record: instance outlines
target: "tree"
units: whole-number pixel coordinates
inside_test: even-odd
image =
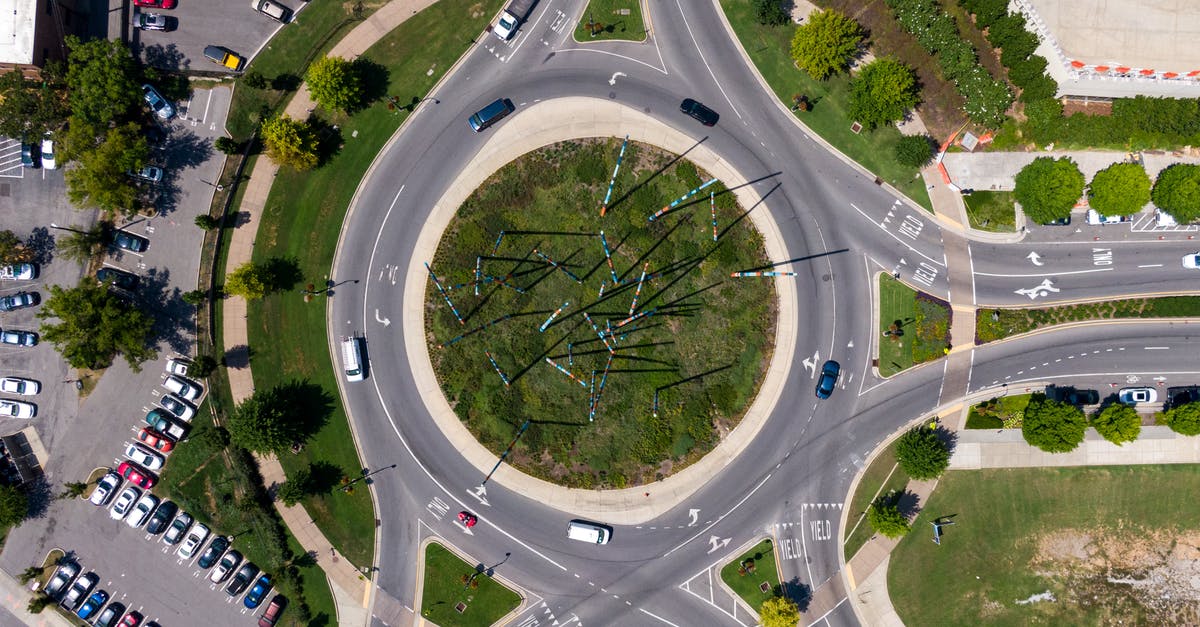
[[[241,82],[254,89],[263,89],[267,87],[268,83],[267,79],[259,72],[254,70],[252,70],[242,75]]]
[[[248,300],[258,300],[267,294],[269,278],[266,270],[263,266],[250,262],[245,262],[228,275],[225,282],[224,291],[228,294],[242,297]]]
[[[757,22],[763,25],[776,26],[786,24],[790,19],[788,13],[784,11],[779,0],[754,0],[754,9]]]
[[[363,80],[353,63],[341,57],[327,56],[311,64],[305,75],[305,81],[314,100],[323,108],[330,111],[351,111],[362,108],[365,90]]]
[[[834,10],[824,10],[811,13],[805,23],[796,29],[791,45],[791,55],[799,67],[815,79],[822,80],[832,75],[844,71],[858,50],[863,38],[863,32],[858,23],[844,14]]]
[[[43,592],[39,591],[35,595],[27,604],[27,611],[33,614],[41,613],[45,608],[54,603],[54,599]]]
[[[22,585],[26,585],[32,580],[42,575],[44,570],[41,566],[35,565],[28,567],[17,576],[18,580]]]
[[[1032,395],[1025,411],[1022,423],[1022,434],[1027,443],[1050,453],[1068,452],[1074,449],[1083,441],[1086,422],[1083,412],[1077,406],[1053,400],[1040,392]]]
[[[908,110],[916,106],[919,101],[915,74],[909,67],[892,57],[881,57],[863,67],[851,81],[849,109],[850,116],[869,129],[901,120]]]
[[[785,596],[776,596],[764,601],[760,607],[759,614],[762,627],[794,627],[799,623],[800,615],[798,605],[792,600]]]
[[[81,263],[87,263],[94,257],[100,254],[107,242],[109,237],[105,223],[98,223],[85,232],[72,225],[70,234],[56,239],[55,247],[60,256]]]
[[[873,501],[868,510],[868,522],[875,531],[889,538],[895,538],[903,536],[908,532],[910,527],[906,518],[900,513],[897,504],[901,493],[893,491],[887,494],[881,495]]]
[[[1055,159],[1050,157],[1038,157],[1020,171],[1015,177],[1014,196],[1021,206],[1026,215],[1036,222],[1044,224],[1069,217],[1071,210],[1081,198],[1084,185],[1084,177],[1073,160],[1067,157]]]
[[[290,506],[294,505],[309,494],[311,482],[311,474],[309,468],[305,467],[298,470],[279,487],[277,494],[278,497],[285,505]]]
[[[109,212],[123,211],[129,213],[135,213],[139,206],[137,188],[127,173],[142,168],[149,155],[149,147],[140,127],[135,122],[108,130],[104,140],[96,148],[82,152],[79,157],[79,166],[67,170],[65,174],[68,190],[68,197],[75,205],[90,205]]]
[[[89,484],[85,482],[67,482],[63,484],[65,489],[59,496],[60,499],[77,498],[83,495],[87,490]]]
[[[193,290],[183,293],[181,297],[184,302],[197,307],[202,304],[207,300],[207,293],[205,290],[197,289],[198,290]]]
[[[901,436],[897,441],[896,457],[900,466],[911,478],[921,480],[937,478],[947,469],[949,462],[949,450],[935,429],[923,425],[912,428]]]
[[[918,168],[927,164],[933,156],[933,146],[930,138],[926,135],[903,135],[897,143],[895,149],[895,155],[897,162],[904,166]]]
[[[12,263],[30,261],[33,256],[32,251],[26,247],[23,241],[10,230],[0,230],[0,263]]]
[[[1193,402],[1174,407],[1160,414],[1161,421],[1174,431],[1183,435],[1200,435],[1200,403]]]
[[[290,449],[292,445],[306,438],[300,414],[305,408],[297,407],[286,385],[256,391],[238,406],[229,419],[228,430],[232,441],[248,450],[259,453],[282,453]]]
[[[241,146],[238,142],[228,137],[223,136],[217,138],[214,142],[214,148],[218,151],[229,156],[235,154],[240,150]]]
[[[1123,404],[1111,404],[1092,419],[1092,426],[1107,440],[1118,445],[1136,440],[1139,434],[1141,423],[1139,415],[1134,408]]]
[[[1165,211],[1181,223],[1192,222],[1200,217],[1200,165],[1186,164],[1175,164],[1161,171],[1154,185],[1151,197],[1155,205]]]
[[[193,361],[192,366],[189,370],[192,375],[198,378],[205,378],[211,374],[217,367],[216,360],[211,356],[206,354],[200,354]]]
[[[200,214],[195,217],[194,222],[196,226],[204,230],[210,230],[218,226],[218,222],[215,218],[208,214]]]
[[[153,332],[153,321],[151,317],[113,292],[89,279],[83,279],[77,287],[68,289],[55,285],[49,286],[50,296],[36,316],[43,321],[57,319],[56,323],[43,323],[41,327],[43,339],[53,344],[72,367],[97,369],[109,366],[116,354],[121,354],[133,370],[140,371],[140,364],[156,355],[151,343]]]
[[[285,115],[266,120],[262,126],[262,138],[267,152],[277,163],[291,167],[297,170],[307,170],[316,166],[319,160],[318,149],[318,140],[311,127],[307,124]]]
[[[121,40],[93,39],[84,41],[74,36],[68,36],[65,41],[69,50],[66,81],[73,118],[94,126],[104,126],[113,121],[123,121],[132,108],[138,105],[142,92],[136,79],[139,73],[128,47]]]
[[[39,80],[28,80],[22,71],[0,73],[0,135],[14,138],[27,137],[39,137],[44,133],[62,126],[69,114],[63,80],[64,67],[59,61],[47,62]]]
[[[1151,182],[1143,166],[1137,163],[1116,163],[1096,173],[1090,185],[1090,206],[1101,214],[1108,216],[1127,216],[1139,212],[1150,200],[1150,192]]]
[[[29,515],[29,505],[27,496],[15,486],[7,485],[0,485],[0,527],[11,527],[19,524]]]

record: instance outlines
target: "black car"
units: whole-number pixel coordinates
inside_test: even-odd
[[[0,297],[0,311],[11,311],[34,306],[40,302],[40,297],[38,293],[34,292],[19,292],[11,295]]]
[[[692,99],[688,98],[682,101],[680,107],[681,112],[690,116],[697,120],[706,126],[714,126],[719,119],[719,115],[715,111]]]
[[[116,230],[113,235],[113,242],[115,246],[121,249],[137,253],[143,252],[148,248],[149,242],[146,238],[133,234],[123,230]]]
[[[37,144],[21,142],[21,162],[22,166],[30,168],[38,168],[40,165],[40,157]]]
[[[197,561],[197,566],[202,569],[207,569],[213,566],[228,548],[230,544],[228,539],[223,536],[217,536],[209,545],[205,551]]]
[[[109,267],[104,267],[97,271],[96,277],[101,284],[108,283],[125,290],[132,291],[136,288],[140,280],[137,275],[121,270]]]
[[[1098,391],[1094,390],[1081,389],[1077,389],[1073,387],[1060,387],[1052,385],[1046,387],[1046,395],[1051,398],[1058,401],[1078,406],[1095,405],[1100,403],[1100,397]]]
[[[238,571],[226,589],[227,594],[232,597],[236,596],[246,589],[248,585],[252,582],[259,571],[256,566],[247,561]]]
[[[837,361],[829,360],[823,365],[821,374],[816,389],[816,396],[821,399],[825,399],[829,398],[836,384],[840,371],[840,366]]]
[[[155,511],[151,517],[145,528],[148,533],[156,535],[164,531],[178,510],[178,506],[170,500],[164,500]]]

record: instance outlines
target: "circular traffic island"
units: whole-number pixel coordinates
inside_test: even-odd
[[[623,488],[662,479],[708,453],[741,420],[766,372],[775,337],[776,299],[761,239],[732,193],[684,159],[651,146],[612,138],[557,143],[526,155],[501,168],[465,201],[444,232],[429,270],[425,301],[425,331],[434,372],[449,404],[478,441],[498,455],[512,447],[504,461],[533,476],[573,488]],[[610,181],[620,154],[619,169],[610,190]]]

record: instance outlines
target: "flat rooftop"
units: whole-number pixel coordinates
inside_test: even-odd
[[[1043,20],[1066,57],[1091,65],[1124,66],[1174,72],[1181,74],[1200,69],[1200,3],[1196,0],[1026,0]]]
[[[34,59],[34,45],[35,23],[37,12],[37,0],[0,0],[0,63],[31,64]]]

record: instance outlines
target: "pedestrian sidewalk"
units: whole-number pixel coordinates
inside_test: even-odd
[[[45,608],[41,613],[35,614],[28,612],[26,608],[33,595],[32,591],[27,586],[23,586],[16,578],[4,572],[0,577],[0,594],[3,598],[4,609],[12,616],[19,620],[20,624],[32,627],[73,627],[75,624],[50,607]],[[4,611],[0,609],[0,624],[6,623]]]
[[[1169,464],[1200,464],[1200,438],[1181,435],[1164,426],[1142,426],[1138,440],[1120,445],[1111,444],[1091,428],[1086,429],[1084,442],[1073,451],[1065,453],[1048,453],[1026,443],[1020,429],[980,430],[976,429],[960,431],[950,463],[950,469],[1092,466],[1103,465]]]

